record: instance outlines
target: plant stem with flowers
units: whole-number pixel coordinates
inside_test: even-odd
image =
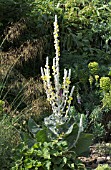
[[[45,69],[41,68],[42,79],[44,84],[44,88],[46,92],[47,98],[47,99],[50,103],[52,107],[52,110],[54,114],[61,115],[63,113],[65,113],[65,117],[67,117],[68,113],[70,110],[71,101],[73,100],[73,97],[72,97],[74,89],[74,85],[72,88],[70,94],[69,93],[69,89],[71,81],[70,82],[71,73],[71,69],[68,70],[64,69],[64,73],[63,82],[64,83],[60,84],[60,80],[59,65],[60,49],[59,45],[59,41],[58,36],[59,38],[58,32],[59,34],[59,29],[57,21],[57,15],[55,15],[54,30],[54,39],[55,53],[55,57],[53,59],[53,64],[52,68],[53,72],[52,74],[54,79],[54,83],[51,82],[51,76],[52,78],[50,71],[49,63],[49,59],[47,56],[46,61]]]
[[[49,65],[49,61],[48,56],[46,59],[46,63],[45,68],[41,68],[41,72],[42,76],[43,84],[46,92],[47,98],[50,103],[51,104],[53,113],[48,117],[44,118],[44,122],[43,122],[42,126],[37,125],[35,121],[34,120],[30,118],[28,122],[28,129],[31,134],[29,135],[22,133],[21,136],[25,143],[30,149],[31,146],[31,153],[34,153],[34,158],[30,152],[28,152],[31,159],[36,159],[36,163],[31,163],[31,168],[33,165],[39,167],[41,166],[48,170],[61,168],[61,170],[64,169],[81,169],[77,167],[79,166],[79,165],[77,161],[77,157],[81,155],[83,153],[87,151],[92,142],[92,135],[83,133],[83,115],[81,115],[79,123],[76,120],[70,109],[71,102],[73,98],[72,97],[74,89],[74,85],[69,91],[71,80],[70,82],[71,73],[71,69],[68,70],[64,69],[64,75],[62,84],[60,83],[59,64],[60,50],[58,37],[59,29],[57,22],[57,16],[55,16],[54,29],[54,42],[56,54],[54,58],[53,59],[52,74],[51,76],[51,71]],[[52,151],[51,149],[51,145],[54,146],[55,141],[56,143],[57,141],[57,147],[53,147]],[[24,159],[23,154],[21,159],[23,162],[23,166],[25,165],[24,163]],[[28,161],[28,167],[29,165],[29,159],[28,159],[27,159],[27,155],[25,152],[26,158]],[[59,161],[60,162],[55,163],[58,157]],[[64,163],[66,164],[68,168],[65,168]],[[69,159],[71,163],[71,166],[68,162]],[[64,161],[62,163],[61,161],[63,157]],[[39,154],[37,156],[37,149]],[[53,151],[56,150],[57,154]],[[40,159],[40,155],[41,153],[41,157]],[[38,165],[36,164],[38,161]],[[75,165],[78,164],[77,166]]]
[[[90,144],[93,137],[88,134],[80,133],[83,132],[83,116],[81,113],[80,121],[78,125],[75,121],[73,114],[72,116],[70,110],[71,102],[73,99],[74,86],[70,89],[71,79],[70,81],[71,75],[71,69],[68,70],[64,69],[63,83],[60,83],[59,61],[60,54],[59,39],[59,27],[57,21],[57,15],[55,15],[54,30],[54,39],[55,53],[55,57],[53,58],[52,73],[51,75],[51,71],[49,65],[49,59],[47,56],[46,61],[45,69],[41,67],[41,77],[43,81],[44,88],[47,96],[47,100],[50,102],[52,108],[53,114],[48,117],[47,116],[44,120],[44,127],[45,127],[44,131],[40,131],[43,136],[47,134],[49,140],[51,140],[58,139],[67,141],[68,145],[68,150],[75,150],[76,149],[77,154],[82,152],[87,149],[87,148]],[[85,143],[85,146],[81,149],[78,148],[82,146],[81,141]],[[46,138],[44,138],[44,141],[46,141]],[[40,137],[38,134],[38,138]]]

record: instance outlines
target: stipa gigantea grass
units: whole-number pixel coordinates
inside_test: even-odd
[[[2,165],[3,162],[7,164],[8,161],[7,158],[10,157],[11,150],[12,149],[13,149],[14,144],[16,145],[20,139],[19,133],[19,129],[20,131],[22,127],[22,122],[30,116],[35,107],[32,103],[31,104],[32,98],[30,101],[31,91],[28,95],[29,86],[31,86],[31,79],[29,79],[25,78],[25,74],[23,77],[24,79],[21,78],[20,87],[19,84],[16,91],[13,87],[16,83],[18,74],[17,70],[20,64],[22,64],[22,58],[24,62],[27,62],[29,58],[33,59],[39,53],[41,58],[42,54],[43,48],[43,41],[39,39],[32,41],[30,40],[19,46],[21,47],[17,49],[17,51],[14,49],[11,54],[10,48],[7,54],[4,52],[0,51],[0,99],[1,101],[5,101],[5,104],[2,111],[0,115],[0,146],[1,150],[0,151],[0,155],[3,155],[3,160],[1,156],[0,163],[0,167],[3,169],[7,169],[8,166],[4,168]],[[6,39],[9,43],[11,41],[8,36],[7,34],[0,46],[0,47],[2,51],[2,47],[6,41]],[[22,107],[22,103],[26,103],[26,105]],[[13,79],[13,73],[15,77]],[[36,44],[38,46],[35,48]],[[4,56],[2,55],[7,55],[9,56]],[[15,140],[13,139],[17,139],[17,141]],[[42,58],[39,59],[42,60]],[[1,68],[5,67],[4,68],[4,69]],[[26,52],[25,54],[23,53]],[[34,55],[31,54],[33,53]],[[35,82],[34,80],[33,83]]]
[[[9,65],[8,69],[5,74],[6,75],[2,76],[2,64],[0,67],[0,78],[1,76],[0,83],[0,99],[1,103],[0,118],[0,155],[3,155],[1,156],[0,157],[0,166],[2,169],[6,169],[10,168],[11,154],[12,149],[20,142],[19,128],[18,130],[15,126],[15,124],[24,116],[23,113],[23,109],[17,116],[16,113],[18,109],[18,108],[21,104],[28,96],[25,97],[23,93],[23,91],[27,86],[30,82],[29,80],[19,91],[15,97],[8,106],[9,109],[6,113],[6,109],[7,107],[3,104],[7,101],[7,96],[9,95],[10,97],[11,86],[7,89],[6,90],[9,78],[10,80],[10,76],[13,71],[16,64],[20,58],[20,55],[14,62],[13,64]],[[4,40],[1,45],[2,46],[5,41],[6,40]],[[15,104],[15,103],[17,103],[16,107]],[[1,55],[0,57],[1,59]],[[3,102],[4,100],[5,102]],[[12,83],[13,85],[13,82]]]

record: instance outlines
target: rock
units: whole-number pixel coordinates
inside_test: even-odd
[[[106,161],[106,157],[98,157],[97,159],[97,163],[105,163]]]
[[[92,154],[97,154],[98,152],[96,150],[92,150]]]
[[[111,159],[111,157],[109,156],[107,156],[106,158],[109,162]]]

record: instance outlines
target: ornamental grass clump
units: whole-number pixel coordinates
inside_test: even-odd
[[[45,92],[46,90],[47,99],[50,103],[51,104],[53,113],[59,115],[65,112],[65,116],[67,116],[70,109],[71,102],[73,99],[72,94],[73,96],[74,86],[72,88],[70,92],[69,91],[71,80],[70,82],[71,73],[71,69],[68,70],[64,69],[64,73],[63,82],[64,83],[60,84],[60,80],[59,65],[60,50],[58,37],[59,29],[57,21],[57,17],[55,14],[54,31],[54,39],[55,53],[55,57],[53,59],[53,63],[52,70],[53,72],[51,77],[51,73],[49,65],[49,60],[48,56],[46,59],[46,63],[45,68],[41,68],[42,79],[43,81]],[[51,81],[52,75],[54,79],[54,82]]]

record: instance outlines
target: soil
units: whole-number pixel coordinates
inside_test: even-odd
[[[100,164],[108,164],[111,168],[111,142],[109,143],[101,143],[95,144],[91,146],[90,147],[90,153],[89,157],[80,157],[80,160],[85,164],[87,169],[92,170],[93,170]]]

